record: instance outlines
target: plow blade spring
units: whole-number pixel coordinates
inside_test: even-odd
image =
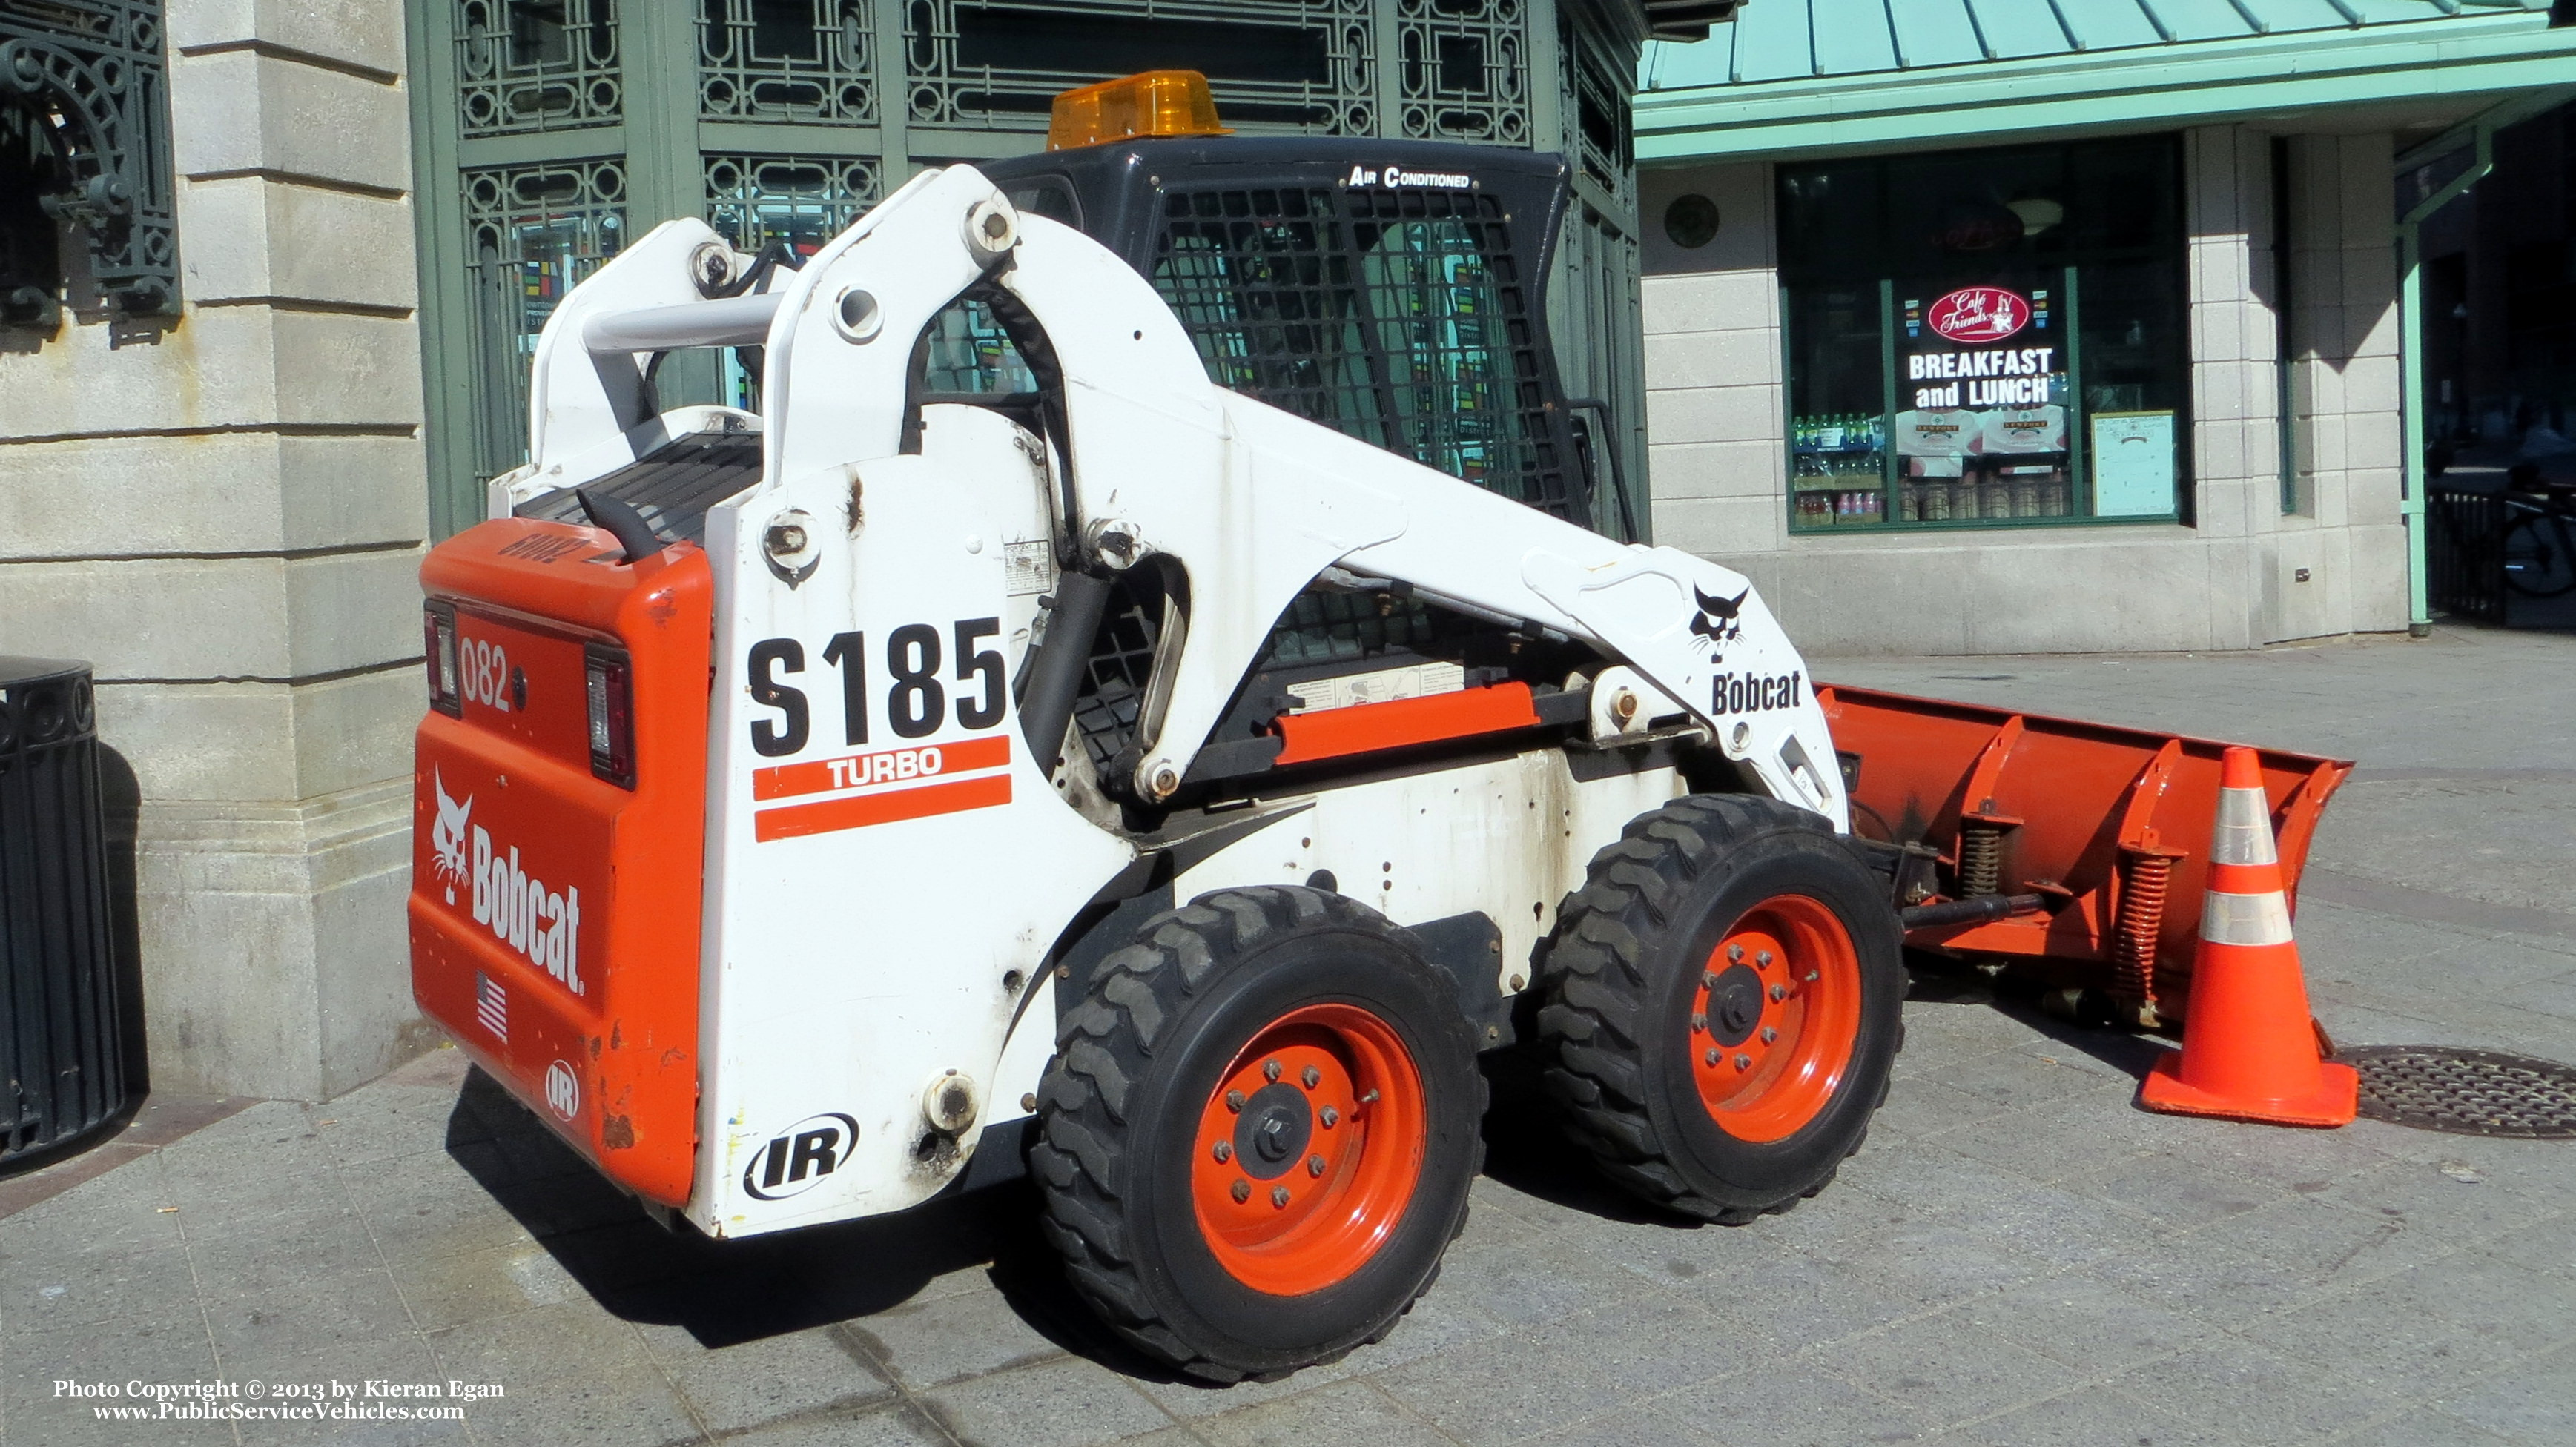
[[[2182,1016],[2195,949],[2225,743],[1857,688],[1819,686],[1852,800],[1854,834],[1909,850],[1908,896],[1897,901],[1919,920],[1951,917],[1923,906],[1998,896],[2037,895],[2042,910],[1998,919],[1929,923],[1907,930],[1908,946],[1962,956],[2001,957],[2051,984],[2102,989],[2139,1023]],[[2259,751],[2283,875],[2293,903],[2308,847],[2324,806],[2352,763],[2268,749]]]

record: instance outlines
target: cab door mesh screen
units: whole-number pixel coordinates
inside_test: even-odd
[[[1151,279],[1191,335],[1215,382],[1578,524],[1588,524],[1586,509],[1546,424],[1539,358],[1522,271],[1498,197],[1468,190],[1277,188],[1168,190]]]

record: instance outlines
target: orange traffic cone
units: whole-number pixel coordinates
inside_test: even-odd
[[[2340,1127],[2356,1118],[2358,1076],[2350,1066],[2321,1061],[2291,928],[2257,753],[2250,748],[2230,747],[2224,755],[2219,809],[2182,1051],[2165,1053],[2140,1087],[2139,1103],[2151,1110],[2301,1126]]]

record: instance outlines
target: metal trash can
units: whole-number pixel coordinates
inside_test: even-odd
[[[0,1167],[69,1145],[119,1119],[129,1101],[124,1036],[111,930],[108,867],[91,671],[85,662],[0,656],[0,1093]]]

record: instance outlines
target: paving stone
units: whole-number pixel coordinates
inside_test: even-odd
[[[929,1408],[963,1441],[1011,1444],[1015,1447],[1073,1447],[1113,1441],[1167,1427],[1172,1420],[1117,1373],[1082,1358],[1063,1357],[965,1380],[927,1393]]]
[[[2012,1241],[1949,1220],[1907,1220],[1866,1236],[1855,1236],[1816,1253],[1821,1259],[1913,1312],[1935,1310],[1972,1297],[2000,1293],[2062,1268],[2035,1259]]]
[[[717,1436],[784,1419],[859,1413],[893,1400],[894,1391],[838,1328],[815,1328],[709,1350],[681,1327],[651,1326],[638,1329],[646,1348],[689,1407],[694,1418]]]
[[[2066,1179],[2063,1184],[2071,1190],[2167,1226],[2189,1228],[2255,1210],[2287,1198],[2287,1191],[2248,1181],[2241,1176],[2208,1167],[2176,1150],[2142,1155],[2103,1170]]]
[[[1396,1401],[1361,1381],[1343,1381],[1192,1424],[1195,1436],[1214,1447],[1438,1447],[1446,1447],[1456,1440],[1404,1409]]]
[[[2098,1385],[2089,1385],[1988,1418],[1968,1423],[1939,1436],[1939,1443],[1975,1443],[1990,1447],[2168,1447],[2194,1447],[2215,1440],[2132,1396]]]
[[[499,1384],[507,1391],[503,1399],[472,1405],[469,1418],[479,1439],[498,1442],[591,1442],[629,1444],[668,1442],[701,1437],[678,1393],[646,1353],[634,1329],[586,1300],[427,1334],[445,1376],[472,1384]]]
[[[1032,1327],[999,1293],[988,1289],[925,1302],[909,1301],[853,1322],[851,1327],[880,1348],[885,1362],[907,1386],[920,1389],[1063,1355],[1065,1349]]]
[[[1961,1319],[2044,1355],[2081,1375],[2100,1377],[2188,1349],[2208,1336],[2209,1327],[2085,1273],[2068,1273],[1963,1304],[1935,1320]]]
[[[1506,1322],[1523,1324],[1552,1321],[1645,1289],[1638,1277],[1590,1254],[1581,1242],[1558,1235],[1529,1245],[1498,1245],[1450,1250],[1442,1266],[1441,1286],[1487,1315]]]
[[[0,1372],[0,1422],[6,1422],[11,1447],[22,1442],[94,1443],[111,1439],[92,1408],[101,1405],[133,1405],[132,1399],[57,1397],[54,1383],[65,1380],[122,1387],[130,1381],[158,1384],[204,1381],[217,1377],[217,1362],[200,1316],[190,1313],[92,1323],[79,1330],[18,1338],[9,1342],[5,1372]],[[149,1426],[150,1441],[227,1442],[234,1440],[229,1425],[220,1422],[155,1421]]]
[[[1712,1447],[1720,1442],[1707,1424],[1729,1413],[1728,1402],[1705,1393],[1681,1392],[1654,1401],[1624,1407],[1591,1417],[1531,1440],[1532,1447]]]
[[[2095,1275],[2168,1311],[2218,1326],[2230,1326],[2302,1305],[2317,1294],[2306,1275],[2280,1264],[2244,1256],[2214,1242],[2195,1242],[2188,1236],[2143,1239],[2074,1273]]]
[[[1941,1427],[2010,1410],[2064,1390],[2069,1375],[2062,1365],[1981,1328],[1958,1313],[1907,1321],[1839,1343],[1829,1355],[1832,1369],[1921,1413],[1929,1425]]]
[[[1621,1405],[1628,1395],[1586,1368],[1583,1357],[1560,1340],[1508,1335],[1455,1348],[1397,1369],[1370,1374],[1368,1379],[1403,1405],[1459,1441],[1479,1445],[1515,1441],[1554,1430]]]
[[[1355,1348],[1340,1367],[1351,1374],[1387,1371],[1474,1342],[1488,1341],[1506,1334],[1506,1325],[1437,1284],[1417,1301],[1382,1342]]]
[[[1832,1372],[1810,1359],[1787,1359],[1708,1389],[1710,1397],[1725,1404],[1722,1412],[1700,1419],[1702,1428],[1726,1447],[1852,1447],[1856,1444],[1908,1443],[1927,1439],[1935,1433],[1928,1414],[1915,1404],[1865,1388],[1848,1376]]]
[[[413,1325],[389,1272],[376,1267],[222,1293],[210,1289],[203,1299],[206,1321],[218,1351],[228,1363],[235,1355],[281,1360],[302,1352],[320,1351],[336,1342],[377,1339],[413,1330]]]
[[[583,1291],[579,1284],[540,1244],[525,1242],[487,1252],[394,1261],[391,1274],[420,1330],[431,1331],[565,1303]]]
[[[266,1217],[233,1219],[216,1225],[192,1224],[187,1249],[201,1289],[209,1296],[231,1296],[288,1286],[303,1280],[384,1266],[384,1261],[363,1221],[343,1205]]]
[[[854,1413],[828,1412],[766,1425],[723,1439],[727,1447],[953,1447],[953,1440],[917,1407],[903,1406]]]
[[[1928,1139],[1964,1129],[1989,1125],[2010,1118],[1996,1103],[1920,1074],[1892,1081],[1887,1099],[1871,1123],[1874,1143],[1883,1133],[1898,1139]],[[1927,1067],[1927,1071],[1951,1068],[1945,1064]]]
[[[117,1318],[175,1313],[196,1315],[196,1291],[185,1248],[176,1245],[140,1252],[105,1251],[65,1253],[46,1258],[32,1255],[0,1262],[0,1335],[13,1336],[30,1332],[61,1332]]]
[[[2434,1409],[2418,1409],[2390,1419],[2342,1433],[2329,1439],[2335,1447],[2465,1447],[2510,1447],[2510,1440],[2482,1430],[2449,1413]]]
[[[264,1387],[264,1400],[312,1401],[310,1397],[287,1397],[278,1388],[316,1387],[328,1392],[336,1382],[356,1394],[351,1397],[329,1396],[326,1405],[368,1407],[410,1405],[367,1395],[367,1384],[372,1381],[445,1386],[434,1355],[418,1336],[408,1333],[381,1339],[338,1341],[319,1346],[297,1345],[279,1354],[260,1351],[227,1352],[222,1363],[224,1376],[239,1383],[260,1382]],[[465,1403],[465,1419],[413,1420],[374,1419],[264,1422],[242,1426],[245,1440],[260,1442],[299,1442],[366,1443],[373,1447],[410,1447],[414,1444],[462,1443],[469,1440],[469,1423],[481,1413],[480,1404]]]
[[[2005,1048],[1927,1073],[1926,1079],[2011,1109],[2050,1103],[2076,1091],[2089,1089],[2101,1082],[2099,1074],[2073,1069],[2051,1058],[2043,1058],[2024,1049]]]
[[[1878,1327],[1910,1313],[1915,1308],[1869,1282],[1809,1254],[1784,1251],[1761,1257],[1735,1260],[1690,1278],[1676,1278],[1670,1289],[1690,1296],[1702,1310],[1719,1321],[1723,1330],[1773,1354],[1785,1354]]]
[[[2137,1367],[2114,1382],[2206,1435],[2225,1434],[2231,1440],[2279,1444],[2307,1442],[2385,1414],[2400,1405],[2397,1400],[2316,1363],[2294,1362],[2245,1342],[2230,1341]]]

